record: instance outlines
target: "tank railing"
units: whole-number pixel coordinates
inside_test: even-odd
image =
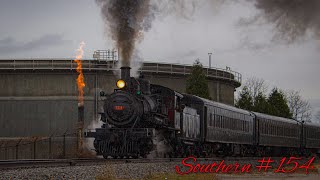
[[[187,75],[185,74],[190,74],[192,69],[192,65],[178,64],[157,63],[152,62],[144,62],[143,66],[139,70],[143,72],[149,72],[147,71],[158,73],[168,73],[168,72],[172,74],[182,74]],[[205,66],[203,66],[205,72],[208,77],[213,77],[227,79],[236,81],[240,83],[241,83],[242,79],[242,75],[240,73],[230,70],[228,70],[220,68],[209,68]]]
[[[71,59],[8,59],[0,59],[0,70],[75,70],[77,66],[75,62]],[[153,62],[144,61],[142,66],[139,70],[140,72],[159,73],[178,74],[185,75],[190,74],[192,69],[192,65],[180,64],[163,63]],[[88,60],[86,59],[82,61],[82,66],[84,70],[105,71],[113,71],[120,70],[118,65],[118,61],[108,61]],[[215,68],[211,68],[204,66],[204,70],[208,77],[217,78],[235,81],[241,84],[242,78],[240,73],[233,71],[229,69]]]

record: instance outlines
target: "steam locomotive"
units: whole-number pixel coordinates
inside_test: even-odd
[[[130,77],[130,67],[121,67],[121,79],[117,81],[117,87],[112,94],[100,94],[105,97],[104,104],[104,111],[101,115],[101,120],[103,124],[101,128],[97,128],[95,132],[88,132],[86,137],[94,137],[94,147],[98,155],[103,155],[104,159],[110,156],[114,158],[131,158],[145,157],[153,151],[157,156],[178,157],[185,157],[191,155],[199,157],[226,156],[274,156],[286,154],[301,154],[320,153],[320,126],[312,123],[300,122],[293,120],[249,111],[187,94],[182,94],[171,89],[160,85],[150,84],[146,79]],[[162,144],[161,149],[158,144]]]

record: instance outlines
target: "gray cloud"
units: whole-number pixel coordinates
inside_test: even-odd
[[[55,46],[66,44],[66,43],[70,41],[64,40],[62,35],[60,34],[46,34],[48,35],[44,35],[39,38],[26,42],[21,42],[12,37],[8,37],[1,39],[0,40],[0,53],[4,54],[17,53],[22,52],[29,51],[41,48]]]
[[[315,38],[319,38],[320,32],[320,0],[255,0],[255,8],[261,12],[256,15],[257,16],[246,19],[242,19],[239,23],[245,26],[254,24],[255,23],[261,23],[261,21],[265,21],[274,25],[275,34],[274,35],[273,40],[278,40],[280,39],[286,42],[291,43],[302,38],[306,36],[309,31]]]

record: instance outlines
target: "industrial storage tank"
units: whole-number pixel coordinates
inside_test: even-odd
[[[77,129],[78,121],[78,101],[77,97],[78,93],[76,83],[77,74],[75,70],[77,64],[71,59],[2,59],[0,62],[0,126],[2,130],[0,134],[1,137],[45,136],[52,134],[62,134]],[[117,60],[110,60],[87,59],[82,61],[84,76],[86,85],[84,89],[84,123],[86,128],[93,121],[99,119],[99,114],[102,110],[100,93],[102,90],[107,93],[112,92],[116,87],[115,83],[118,78],[119,69]],[[143,74],[145,78],[153,84],[158,84],[172,89],[179,92],[184,93],[186,88],[186,80],[192,69],[192,65],[162,63],[150,62],[144,62],[137,72]],[[212,100],[231,105],[234,104],[234,90],[241,85],[241,74],[230,70],[204,67],[208,79],[209,91]]]

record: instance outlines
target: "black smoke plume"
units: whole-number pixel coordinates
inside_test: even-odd
[[[143,33],[147,31],[152,27],[152,23],[156,16],[163,18],[169,14],[173,14],[177,16],[182,18],[187,19],[194,13],[195,8],[196,0],[191,0],[187,1],[183,0],[95,0],[99,7],[100,6],[102,15],[106,25],[107,25],[107,32],[111,32],[111,38],[115,41],[116,45],[119,50],[122,64],[122,66],[130,66],[131,59],[133,55],[136,43],[143,38]]]
[[[295,41],[298,38],[306,35],[309,31],[318,37],[320,37],[320,0],[255,0],[255,7],[261,11],[263,17],[269,22],[275,24],[276,30],[276,35],[280,35],[279,37],[291,42]]]
[[[136,40],[143,35],[143,31],[147,30],[151,27],[151,22],[154,18],[152,16],[149,12],[150,8],[150,0],[96,0],[97,4],[101,7],[101,12],[106,23],[109,27],[112,38],[115,42],[121,56],[122,66],[130,66],[130,62],[133,52],[135,45]]]

